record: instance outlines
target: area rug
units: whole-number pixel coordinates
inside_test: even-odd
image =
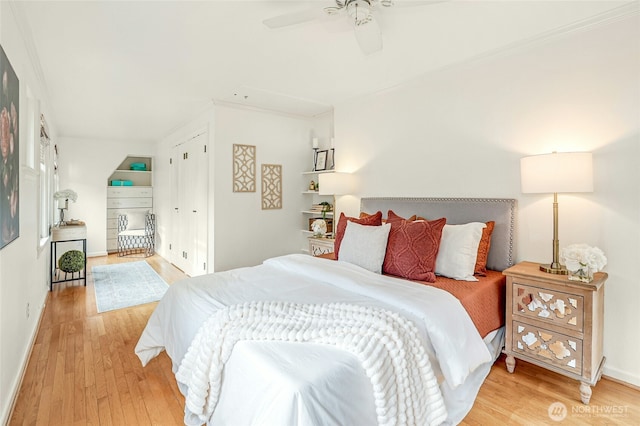
[[[117,264],[93,266],[92,271],[95,287],[96,304],[98,313],[144,304],[160,300],[168,288],[168,284],[160,277],[146,261],[137,261]]]

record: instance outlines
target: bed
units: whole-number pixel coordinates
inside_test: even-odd
[[[360,206],[363,212],[392,211],[403,217],[415,215],[430,219],[445,217],[448,225],[494,221],[491,245],[486,261],[487,274],[476,281],[462,281],[439,277],[431,284],[373,272],[347,261],[337,261],[296,254],[269,259],[260,265],[191,278],[172,285],[151,316],[136,347],[136,352],[144,366],[164,349],[171,359],[180,390],[186,397],[185,424],[246,425],[277,425],[412,424],[418,417],[423,424],[458,424],[469,411],[480,387],[503,346],[504,280],[500,272],[514,263],[515,199],[363,198]],[[382,345],[363,345],[371,340],[363,334],[379,325],[359,322],[383,317],[400,321],[391,331],[412,345],[418,340],[420,355],[407,365],[420,367],[391,370],[396,360],[378,362],[373,355]],[[312,320],[309,311],[328,311],[332,319]],[[242,332],[231,333],[230,321],[244,321]],[[390,377],[389,371],[408,373],[407,378]],[[225,333],[235,336],[222,342],[215,337]],[[327,336],[324,330],[339,330],[338,335]],[[404,389],[398,383],[409,386],[399,394],[388,389]],[[481,318],[485,311],[492,312],[489,319]],[[294,316],[280,317],[284,311]],[[349,224],[349,232],[357,227]]]

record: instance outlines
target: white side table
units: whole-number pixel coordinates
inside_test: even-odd
[[[50,270],[51,274],[50,281],[50,291],[52,290],[53,284],[63,282],[78,280],[84,280],[84,286],[86,286],[87,271],[86,270],[87,266],[86,235],[87,232],[86,225],[64,225],[62,226],[56,226],[52,228],[51,243],[51,255]],[[75,242],[80,241],[82,242],[84,257],[84,266],[82,274],[79,278],[75,278],[60,280],[55,280],[57,269],[56,263],[57,259],[57,243]]]

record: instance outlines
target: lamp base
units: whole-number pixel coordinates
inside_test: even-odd
[[[564,265],[558,265],[558,266],[547,264],[541,264],[539,267],[540,270],[547,273],[559,275],[566,275],[568,274],[568,270],[566,269]]]

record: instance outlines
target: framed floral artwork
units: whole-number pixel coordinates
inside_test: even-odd
[[[0,46],[0,74],[2,82],[2,87],[0,95],[0,150],[1,154],[0,165],[1,178],[0,182],[0,250],[19,236],[19,116],[19,80],[5,53],[4,49]]]

